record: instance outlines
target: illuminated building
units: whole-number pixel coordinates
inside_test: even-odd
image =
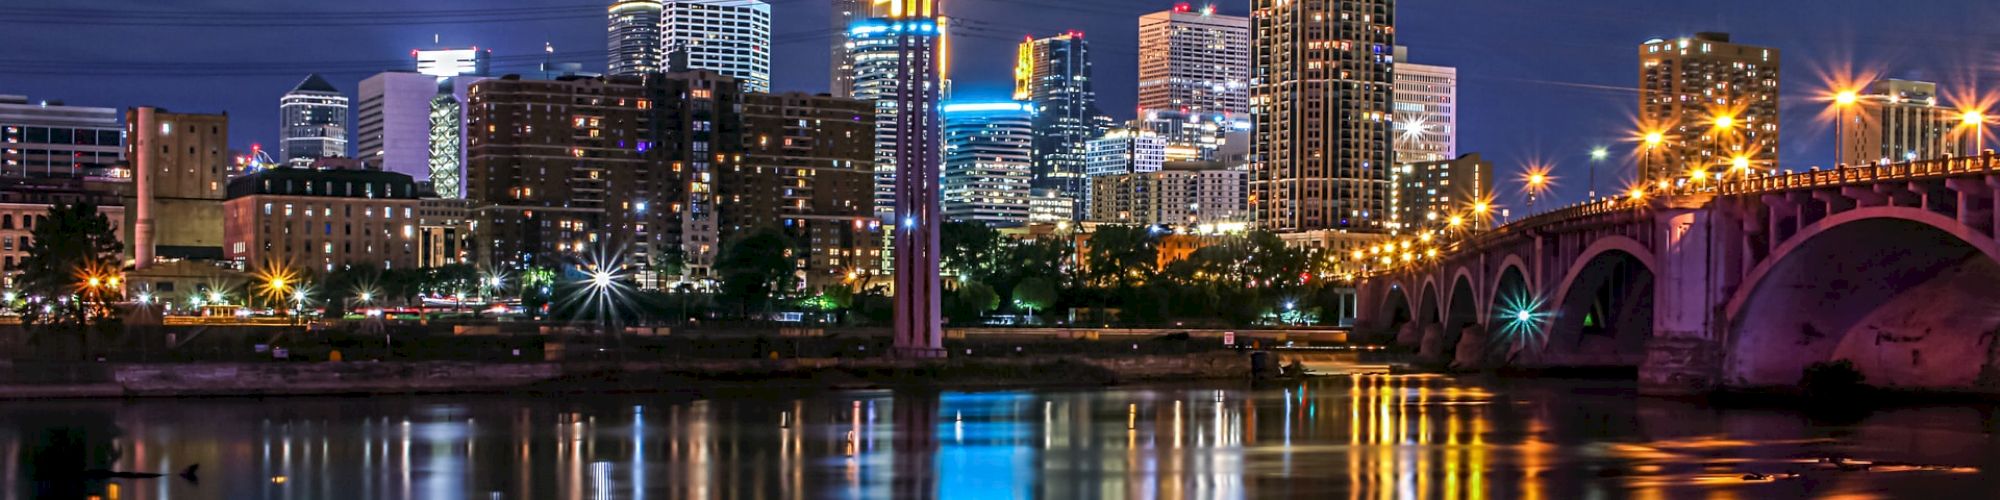
[[[711,71],[735,78],[744,85],[747,92],[766,92],[770,89],[771,7],[762,0],[665,0],[661,5],[659,34],[662,53],[661,62],[668,72],[683,72],[695,70]]]
[[[609,55],[607,74],[615,76],[634,75],[661,71],[664,66],[661,61],[662,51],[661,21],[663,8],[661,0],[618,0],[608,8],[608,23],[607,44]]]
[[[227,115],[171,113],[155,107],[130,108],[126,115],[127,154],[134,173],[134,198],[127,203],[132,221],[132,253],[139,268],[147,267],[157,258],[222,259],[225,167],[230,163]]]
[[[1018,46],[1014,100],[1030,102],[1034,109],[1034,146],[1032,182],[1034,188],[1052,190],[1072,200],[1086,197],[1087,180],[1084,174],[1088,142],[1100,134],[1095,94],[1093,89],[1088,45],[1079,31],[1060,35],[1028,40]]]
[[[1255,80],[1252,95],[1254,129],[1251,206],[1260,228],[1278,232],[1329,230],[1380,231],[1389,223],[1392,79],[1395,0],[1253,0]]]
[[[436,267],[459,263],[471,264],[475,262],[472,258],[472,213],[467,199],[441,199],[420,189],[420,198],[417,213],[417,266],[422,267]]]
[[[846,282],[851,272],[856,278],[882,274],[881,221],[874,216],[873,198],[875,121],[872,103],[823,95],[745,93],[743,111],[744,161],[716,172],[717,208],[721,223],[720,238],[725,242],[761,227],[776,227],[790,237],[798,254],[795,263],[801,291],[811,292]]]
[[[1175,111],[1193,113],[1218,113],[1242,117],[1249,112],[1249,83],[1251,79],[1251,44],[1250,19],[1243,17],[1216,14],[1212,5],[1196,10],[1186,3],[1180,3],[1170,10],[1143,15],[1139,21],[1139,43],[1138,106],[1142,113],[1153,111]]]
[[[40,177],[79,178],[95,174],[107,174],[123,157],[124,140],[119,110],[112,108],[69,106],[59,102],[32,103],[24,96],[0,94],[0,177]]]
[[[1960,112],[1939,105],[1935,83],[1928,82],[1888,79],[1874,82],[1857,96],[1855,109],[1839,112],[1836,118],[1848,121],[1837,132],[1845,136],[1840,142],[1839,162],[1848,165],[1895,163],[1960,155],[1964,148],[1961,139]]]
[[[1195,113],[1172,110],[1150,110],[1128,123],[1128,128],[1144,131],[1158,136],[1166,141],[1168,159],[1176,161],[1229,161],[1228,155],[1233,151],[1247,152],[1249,148],[1249,131],[1252,125],[1245,114],[1232,116],[1220,113]]]
[[[1243,204],[1247,169],[1224,167],[1213,161],[1168,162],[1159,170],[1092,177],[1091,211],[1088,221],[1132,225],[1157,225],[1192,226],[1247,222],[1248,215]]]
[[[1483,159],[1479,153],[1469,153],[1454,159],[1404,163],[1398,164],[1392,176],[1397,187],[1394,208],[1397,229],[1407,232],[1445,227],[1453,215],[1463,214],[1478,201],[1491,199],[1493,186],[1493,164]]]
[[[1727,33],[1700,33],[1694,36],[1670,40],[1654,39],[1639,45],[1639,123],[1663,128],[1664,143],[1642,157],[1640,179],[1646,181],[1679,178],[1696,169],[1707,170],[1733,164],[1735,157],[1747,157],[1751,170],[1767,173],[1778,168],[1780,54],[1777,49],[1732,43]]]
[[[88,203],[96,205],[98,213],[104,215],[114,229],[114,237],[122,243],[129,243],[128,210],[117,197],[72,178],[13,178],[0,191],[0,275],[5,275],[6,284],[11,287],[17,264],[27,257],[29,248],[34,243],[33,230],[37,220],[45,220],[50,210],[57,206],[75,203]]]
[[[418,72],[390,71],[371,76],[360,83],[356,108],[356,157],[384,170],[407,174],[422,183],[429,183],[441,198],[463,197],[464,131],[466,94],[472,83],[486,78],[486,52],[478,49],[446,49],[442,50],[413,50],[411,54]],[[438,185],[457,185],[455,189],[438,189]]]
[[[853,97],[855,77],[855,55],[852,49],[853,40],[849,33],[856,21],[874,17],[871,0],[832,0],[831,30],[834,34],[834,40],[830,47],[830,94],[835,97]]]
[[[468,76],[485,76],[489,75],[490,57],[490,50],[482,50],[476,47],[462,49],[456,48],[424,49],[413,50],[412,54],[416,60],[416,72],[441,78]]]
[[[1028,223],[1032,225],[1037,224],[1051,224],[1073,222],[1080,212],[1079,200],[1051,190],[1043,189],[1031,189],[1028,198]]]
[[[229,181],[223,228],[226,258],[253,269],[271,263],[323,272],[355,264],[384,270],[417,268],[419,264],[418,189],[408,175],[369,169],[271,168],[238,177]]]
[[[1394,84],[1395,163],[1399,164],[1448,160],[1456,156],[1456,68],[1407,62],[1406,49],[1400,46],[1395,48]]]
[[[992,226],[1023,225],[1028,219],[1037,112],[1035,104],[1017,101],[996,102],[956,102],[943,105],[944,171],[942,185],[944,216],[952,220],[980,222]]]
[[[281,97],[280,162],[288,162],[298,160],[307,163],[316,158],[346,156],[347,138],[346,128],[349,100],[318,74],[312,74]]]

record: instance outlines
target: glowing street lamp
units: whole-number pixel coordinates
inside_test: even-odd
[[[1839,152],[1835,157],[1836,164],[1848,155],[1849,150],[1848,139],[1845,133],[1846,111],[1858,103],[1859,95],[1855,90],[1843,90],[1836,93],[1833,99],[1836,116],[1836,145]]]
[[[1589,174],[1588,199],[1596,200],[1597,195],[1595,189],[1595,173],[1598,164],[1606,160],[1609,156],[1609,150],[1602,146],[1597,146],[1592,149],[1589,154],[1590,160],[1588,167]]]
[[[1986,117],[1982,111],[1978,110],[1966,110],[1960,115],[1961,124],[1974,127],[1975,141],[1975,155],[1984,155],[1983,138],[1983,126],[1986,121]]]
[[[1733,128],[1736,124],[1736,118],[1731,115],[1721,115],[1714,118],[1713,123],[1713,128],[1717,130],[1727,130]]]

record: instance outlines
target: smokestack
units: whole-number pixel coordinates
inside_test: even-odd
[[[139,107],[133,109],[133,115],[130,119],[133,129],[130,138],[132,142],[134,179],[136,190],[136,212],[132,239],[135,270],[147,268],[154,259],[154,221],[153,214],[154,194],[153,179],[158,160],[156,143],[161,130],[156,117],[157,109],[152,107]]]

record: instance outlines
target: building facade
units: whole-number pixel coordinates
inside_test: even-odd
[[[1662,143],[1643,152],[1640,161],[1641,181],[1686,180],[1694,172],[1731,172],[1741,157],[1752,175],[1775,172],[1779,155],[1779,120],[1780,56],[1778,49],[1733,43],[1727,33],[1699,33],[1693,36],[1671,40],[1653,39],[1639,45],[1639,119],[1644,133],[1661,133]]]
[[[1456,157],[1456,68],[1408,62],[1405,47],[1395,48],[1394,85],[1395,163],[1400,164],[1448,160]]]
[[[1458,216],[1461,227],[1482,228],[1482,221],[1467,219],[1474,203],[1492,199],[1494,164],[1483,159],[1479,153],[1469,153],[1455,159],[1405,163],[1398,165],[1392,177],[1397,186],[1395,201],[1392,205],[1398,229],[1404,232],[1412,232],[1449,227],[1454,216]]]
[[[1395,0],[1253,0],[1255,39],[1252,101],[1254,128],[1251,206],[1260,228],[1278,232],[1329,230],[1380,231],[1387,227],[1390,192],[1389,167],[1392,159],[1391,120]]]
[[[948,103],[942,108],[944,163],[942,190],[944,216],[951,220],[980,222],[993,226],[1009,226],[1025,224],[1028,219],[1037,113],[1035,104],[1019,101]]]
[[[71,106],[56,102],[31,103],[25,96],[0,95],[0,177],[78,178],[113,169],[124,157],[124,138],[119,109]]]
[[[1025,41],[1018,46],[1014,100],[1029,102],[1035,109],[1032,184],[1034,188],[1049,190],[1074,199],[1085,198],[1087,179],[1084,172],[1089,141],[1100,135],[1099,116],[1091,74],[1091,63],[1088,46],[1081,32],[1070,33]]]
[[[875,149],[877,153],[874,204],[878,217],[887,220],[892,219],[896,201],[895,190],[898,163],[897,152],[901,142],[899,102],[904,95],[918,93],[916,89],[907,89],[898,78],[902,73],[903,47],[900,40],[906,35],[919,36],[934,41],[938,31],[935,24],[899,22],[888,17],[871,17],[856,21],[847,31],[848,44],[853,60],[852,98],[875,102],[877,122]],[[927,44],[917,49],[924,51],[935,50],[936,44]],[[913,55],[930,61],[928,53]]]
[[[32,231],[35,225],[45,220],[50,210],[59,205],[86,203],[96,206],[98,213],[106,217],[114,229],[116,239],[122,243],[129,243],[127,209],[117,197],[92,188],[82,181],[68,178],[11,179],[0,190],[0,275],[10,287],[18,264],[27,257],[34,240]]]
[[[223,245],[223,209],[227,176],[225,169],[230,163],[227,115],[173,113],[155,107],[138,107],[129,109],[126,116],[127,154],[133,169],[133,198],[127,201],[131,218],[132,252],[138,267],[144,268],[158,258],[221,260]]]
[[[1092,212],[1088,220],[1092,222],[1128,225],[1168,225],[1182,228],[1247,223],[1247,213],[1243,204],[1248,170],[1240,168],[1227,168],[1212,162],[1172,162],[1162,170],[1101,176],[1092,178]]]
[[[317,158],[347,156],[349,99],[318,74],[312,74],[280,98],[280,117],[281,121],[279,162],[300,161],[306,164]]]
[[[815,291],[865,276],[882,275],[881,221],[874,216],[873,197],[875,124],[872,103],[823,95],[746,93],[742,116],[744,161],[716,174],[721,239],[726,242],[763,226],[779,229],[792,240],[799,291]]]
[[[1890,79],[1874,82],[1860,95],[1853,109],[1837,110],[1837,119],[1845,121],[1836,131],[1840,133],[1838,163],[1849,165],[1903,162],[1959,155],[1970,148],[1965,146],[1964,136],[1971,135],[1961,129],[1960,112],[1939,105],[1936,83]]]
[[[1251,24],[1249,18],[1216,14],[1212,5],[1195,10],[1187,3],[1180,3],[1170,10],[1144,15],[1139,20],[1138,108],[1141,114],[1151,111],[1174,111],[1190,113],[1217,113],[1244,118],[1250,111],[1251,54]]]
[[[360,82],[355,111],[357,157],[380,169],[409,175],[421,183],[429,183],[441,198],[459,198],[463,196],[465,103],[470,85],[487,77],[483,52],[473,49],[413,51],[416,68],[428,68],[416,73],[409,70],[382,72]]]
[[[662,61],[667,71],[674,72],[701,70],[711,71],[735,78],[750,92],[769,92],[771,80],[771,8],[763,0],[667,0],[661,3],[660,26]]]
[[[853,48],[853,37],[849,34],[856,21],[874,17],[873,2],[861,0],[831,0],[831,30],[835,40],[830,44],[829,79],[829,93],[835,97],[853,97],[855,64]]]
[[[608,8],[608,34],[607,45],[609,56],[606,74],[614,76],[638,75],[662,71],[661,25],[663,6],[661,0],[618,0]]]
[[[231,179],[223,226],[227,259],[240,263],[245,269],[286,268],[325,272],[352,266],[367,266],[379,269],[407,269],[420,267],[418,211],[421,206],[416,183],[407,175],[376,170],[346,169],[272,168]]]

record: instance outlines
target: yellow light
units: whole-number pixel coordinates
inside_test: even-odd
[[[1664,140],[1664,135],[1660,132],[1653,132],[1646,134],[1644,140],[1646,145],[1650,147],[1660,145]]]
[[[281,277],[275,277],[270,280],[270,286],[273,288],[282,288],[286,285],[286,280]]]
[[[1694,169],[1689,173],[1691,180],[1698,183],[1706,180],[1706,171],[1702,169]]]
[[[90,277],[87,281],[87,285],[94,288],[100,286],[101,283],[100,278],[94,277]]]
[[[1633,187],[1629,192],[1629,197],[1634,200],[1642,200],[1645,196],[1645,190],[1641,187]]]
[[[1425,250],[1425,254],[1427,258],[1435,258],[1437,255],[1437,249],[1433,248]]]
[[[1448,226],[1455,228],[1461,226],[1463,223],[1463,216],[1454,215],[1448,218]]]
[[[1428,243],[1428,242],[1432,241],[1433,237],[1431,233],[1426,232],[1420,235],[1419,238],[1422,242]]]
[[[1858,100],[1858,94],[1854,91],[1850,90],[1839,92],[1835,97],[1835,101],[1837,105],[1845,106],[1855,104]]]
[[[1983,112],[1973,110],[1964,112],[1961,116],[1962,125],[1976,125],[1981,124],[1986,120]]]
[[[1473,206],[1473,211],[1479,214],[1483,214],[1487,213],[1490,209],[1489,205],[1485,202],[1481,201],[1482,202],[1476,202]]]
[[[1737,156],[1732,161],[1732,167],[1736,170],[1746,170],[1749,168],[1750,162],[1748,158],[1744,156]]]
[[[1537,172],[1529,174],[1529,185],[1538,187],[1542,185],[1546,182],[1546,175],[1542,173]]]
[[[117,277],[112,277],[108,279],[108,286],[113,287],[119,287],[121,280]]]
[[[1360,260],[1364,257],[1364,253],[1360,250],[1354,250],[1352,253],[1352,258],[1355,260]]]
[[[1714,123],[1715,128],[1722,129],[1732,128],[1736,122],[1734,116],[1724,115],[1715,118]]]

